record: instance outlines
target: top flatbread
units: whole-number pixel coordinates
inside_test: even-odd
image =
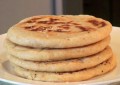
[[[28,18],[25,19],[21,21],[15,25],[11,27],[8,31],[7,36],[8,34],[8,39],[13,42],[20,45],[25,46],[33,47],[38,48],[65,48],[82,46],[91,44],[101,40],[108,36],[110,34],[112,26],[109,22],[102,19],[87,15],[63,15],[59,16],[49,15],[44,16],[40,15],[39,16],[35,16]]]

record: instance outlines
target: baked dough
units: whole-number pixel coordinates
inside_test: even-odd
[[[15,57],[11,55],[8,55],[8,57],[10,61],[11,62],[23,68],[36,71],[40,71],[51,72],[66,72],[77,71],[83,69],[92,67],[97,65],[109,59],[112,55],[113,54],[111,49],[112,48],[108,47],[106,49],[101,52],[88,57],[76,59],[65,60],[59,61],[43,62],[42,62],[26,61]]]
[[[41,49],[26,47],[18,45],[13,43],[7,39],[6,38],[5,45],[6,49],[8,53],[16,57],[24,60],[37,61],[52,61],[61,60],[70,59],[84,57],[95,54],[105,49],[108,45],[110,41],[110,37],[108,37],[96,43],[86,46],[73,48],[61,49],[46,49],[48,48]]]
[[[33,80],[47,81],[56,82],[72,82],[86,80],[91,78],[94,77],[104,74],[112,70],[116,65],[116,59],[114,55],[113,57],[112,57],[106,61],[96,66],[91,68],[78,71],[74,72],[58,73],[42,72],[37,71],[33,71],[25,69],[22,68],[16,65],[12,65],[14,66],[14,70],[16,73],[18,75],[25,78]]]
[[[83,46],[91,44],[99,41],[103,39],[109,35],[112,29],[112,25],[109,22],[99,18],[93,17],[95,16],[85,15],[63,15],[59,16],[51,15],[47,16],[49,15],[44,16],[40,15],[38,16],[34,16],[23,20],[18,23],[10,28],[7,33],[7,36],[9,40],[17,44],[24,46],[39,48],[66,48]]]

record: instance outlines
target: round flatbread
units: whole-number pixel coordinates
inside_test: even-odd
[[[27,61],[17,58],[11,55],[8,55],[9,60],[13,63],[23,68],[36,71],[40,71],[53,72],[66,72],[77,71],[83,69],[92,67],[97,65],[109,59],[112,55],[112,51],[110,47],[107,47],[105,50],[97,54],[93,55],[92,56],[78,59],[65,60],[61,61],[57,61],[45,62],[41,62]]]
[[[39,48],[66,48],[83,46],[91,44],[99,41],[103,39],[109,35],[112,29],[112,25],[109,22],[102,19],[87,15],[67,15],[55,16],[53,15],[45,16],[39,15],[41,16],[34,16],[23,20],[18,23],[10,28],[7,33],[7,36],[9,40],[17,44],[24,46]]]
[[[72,82],[86,80],[91,78],[97,76],[104,74],[112,70],[116,65],[116,59],[114,56],[112,57],[108,60],[96,66],[91,68],[78,71],[74,72],[61,73],[57,73],[41,72],[37,72],[25,69],[22,68],[16,65],[12,65],[15,67],[13,68],[16,74],[22,77],[33,80],[47,81],[56,82]]]
[[[8,53],[16,57],[24,60],[39,61],[50,61],[61,60],[70,59],[83,57],[98,53],[99,52],[105,49],[109,43],[110,41],[110,37],[108,37],[104,39],[103,40],[93,44],[87,46],[74,48],[60,49],[39,49],[26,47],[18,45],[13,43],[7,39],[6,38],[5,45],[6,49]]]

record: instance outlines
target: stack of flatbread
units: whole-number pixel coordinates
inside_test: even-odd
[[[110,33],[112,29],[112,25],[107,21],[100,18],[97,18],[93,16],[87,15],[63,15],[57,16],[51,15],[47,15],[43,16],[41,15],[39,16],[35,16],[28,18],[25,19],[13,26],[8,30],[7,37],[5,42],[5,46],[7,51],[9,60],[12,64],[11,64],[14,68],[14,70],[17,75],[28,79],[44,81],[63,82],[70,82],[86,80],[96,76],[104,74],[112,70],[116,65],[116,60],[114,55],[110,46],[108,46],[110,42]]]

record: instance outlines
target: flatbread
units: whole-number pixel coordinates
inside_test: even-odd
[[[6,49],[8,53],[16,57],[24,60],[39,61],[50,61],[61,60],[70,59],[84,57],[95,54],[105,49],[108,45],[110,41],[110,37],[108,37],[104,39],[103,40],[93,44],[87,46],[81,47],[72,48],[64,49],[65,48],[61,49],[39,49],[27,47],[21,46],[14,43],[13,43],[7,39],[6,38],[5,45]]]
[[[73,82],[78,81],[87,80],[94,77],[107,73],[113,69],[114,67],[115,69],[116,63],[116,59],[114,55],[113,57],[112,57],[108,60],[96,66],[91,68],[78,71],[74,72],[61,73],[57,73],[43,72],[33,71],[25,69],[22,68],[16,65],[14,65],[14,70],[16,74],[22,77],[33,80],[47,81],[56,82]]]
[[[36,71],[40,71],[53,72],[66,72],[77,71],[83,69],[92,67],[97,65],[109,59],[112,55],[113,54],[111,49],[112,48],[108,47],[106,49],[101,52],[91,56],[83,58],[75,59],[74,59],[59,61],[43,62],[42,62],[26,61],[15,57],[11,55],[8,55],[8,57],[10,61],[11,62],[23,68]]]
[[[85,15],[63,15],[59,16],[51,15],[40,15],[38,16],[34,16],[23,20],[18,23],[10,28],[7,33],[7,36],[9,40],[17,44],[24,46],[39,48],[66,48],[83,46],[91,44],[99,41],[103,39],[109,35],[112,29],[112,25],[109,22],[99,18],[93,17],[95,16]]]

